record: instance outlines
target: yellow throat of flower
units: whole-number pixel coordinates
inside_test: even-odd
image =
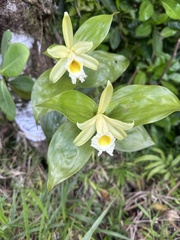
[[[110,136],[104,135],[98,139],[98,144],[101,146],[107,146],[111,144],[112,140]]]
[[[76,60],[72,60],[72,61],[69,65],[68,67],[70,72],[73,73],[77,73],[81,71],[82,69],[82,64]]]

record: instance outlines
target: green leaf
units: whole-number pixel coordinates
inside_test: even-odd
[[[39,104],[46,101],[47,100],[52,98],[57,95],[58,95],[64,91],[75,88],[77,86],[74,84],[72,84],[70,78],[65,73],[64,75],[58,82],[54,83],[53,83],[49,80],[49,76],[51,69],[50,69],[41,74],[40,76],[36,81],[33,87],[32,95],[31,97],[32,101],[33,113],[35,117],[36,121],[38,121],[44,114],[48,112],[48,109],[46,108],[41,107],[37,106]]]
[[[165,10],[167,15],[171,18],[176,20],[180,20],[180,4],[178,3],[174,0],[161,0],[163,6]]]
[[[165,13],[159,14],[161,13],[154,13],[154,16],[153,14],[152,18],[156,25],[162,24],[163,23],[167,21],[168,17]]]
[[[38,106],[45,107],[52,110],[59,111],[71,121],[75,123],[79,122],[80,123],[92,118],[97,107],[96,103],[90,98],[84,94],[78,91],[74,90],[70,90],[62,93],[38,105]]]
[[[47,113],[41,117],[40,122],[41,126],[46,137],[47,142],[51,142],[49,141],[53,138],[52,137],[56,131],[61,125],[62,123],[66,121],[66,118],[60,113],[56,111],[52,111]]]
[[[73,141],[80,131],[76,126],[75,124],[68,122],[64,122],[61,126],[56,132],[53,137],[50,143],[48,150],[48,167],[49,165],[48,181],[47,186],[48,184],[48,189],[50,190],[56,185],[60,183],[73,175],[80,170],[89,159],[93,151],[94,150],[90,147],[90,143],[88,142],[82,146],[78,147],[73,144]]]
[[[108,80],[112,82],[116,81],[123,73],[127,68],[129,65],[129,60],[125,57],[124,56],[106,52],[102,51],[95,51],[91,53],[91,57],[92,56],[98,60],[100,64],[99,65],[97,70],[95,71],[89,69],[85,69],[85,72],[87,75],[85,82],[81,83],[78,84],[79,87],[84,88],[96,87],[106,85]]]
[[[134,121],[135,125],[136,126],[150,123],[155,122],[164,118],[176,111],[180,111],[180,102],[178,98],[170,91],[164,87],[158,86],[130,85],[132,86],[127,86],[120,89],[115,92],[112,98],[108,111],[110,114],[108,116],[125,122],[130,122]]]
[[[150,0],[145,0],[141,3],[139,11],[139,20],[142,21],[147,21],[154,13],[154,8]]]
[[[180,73],[173,73],[168,75],[169,79],[170,79],[176,83],[178,83],[179,85],[180,81]]]
[[[104,6],[109,12],[113,13],[117,11],[117,8],[114,2],[114,0],[101,0],[101,2]]]
[[[31,77],[25,76],[20,76],[10,81],[9,82],[10,85],[13,91],[20,97],[24,99],[30,99],[32,90],[34,83],[34,82]]]
[[[165,38],[170,37],[175,35],[177,31],[172,29],[168,27],[167,27],[163,28],[163,29],[160,33],[161,36]]]
[[[4,59],[2,65],[2,75],[8,77],[15,77],[21,74],[22,70],[23,70],[26,63],[28,59],[30,53],[28,48],[23,44],[19,43],[12,43],[8,48],[4,57]]]
[[[12,120],[14,120],[16,112],[16,110],[14,102],[12,97],[4,81],[2,80],[0,80],[0,107],[2,110],[6,115],[7,119],[11,121]]]
[[[120,43],[121,39],[121,33],[119,27],[116,27],[112,28],[112,29],[110,33],[110,38],[109,42],[110,40],[110,45],[113,50],[117,49]]]
[[[143,71],[139,70],[137,74],[134,79],[134,84],[145,84],[147,81],[146,73]]]
[[[152,43],[153,49],[153,53],[157,56],[161,54],[162,52],[163,46],[163,42],[162,38],[159,33],[160,32],[156,31],[156,28],[153,32]]]
[[[92,41],[93,43],[93,48],[90,50],[92,51],[104,40],[108,33],[112,22],[113,16],[115,14],[110,14],[112,15],[101,15],[93,17],[92,17],[83,23],[77,31],[74,36],[74,40],[75,42],[84,41]]]
[[[3,62],[5,55],[10,44],[10,40],[12,39],[12,34],[10,30],[6,30],[8,31],[5,31],[2,38],[1,47],[2,61]]]
[[[138,37],[146,37],[150,35],[152,30],[152,26],[148,23],[145,22],[145,23],[140,24],[135,30],[135,36]]]
[[[171,82],[167,81],[161,81],[161,85],[165,87],[175,94],[178,95],[179,92],[177,87]]]
[[[106,235],[111,237],[111,239],[116,239],[125,240],[129,240],[131,239],[117,232],[112,231],[104,229],[103,230],[102,228],[98,231]]]
[[[171,21],[169,22],[168,23],[168,27],[174,30],[180,30],[180,22],[178,21]]]
[[[131,129],[132,130],[127,131],[127,138],[123,139],[122,141],[118,140],[117,139],[115,149],[121,151],[127,152],[131,152],[138,151],[151,146],[155,144],[154,143],[149,135],[143,126],[138,126]]]

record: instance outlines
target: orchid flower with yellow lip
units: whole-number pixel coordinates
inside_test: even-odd
[[[113,87],[110,81],[109,80],[106,87],[104,90],[101,95],[98,110],[96,115],[90,119],[82,123],[77,123],[78,128],[82,130],[79,135],[75,138],[74,143],[76,146],[80,146],[87,142],[94,134],[96,131],[97,133],[91,140],[91,146],[98,150],[99,151],[98,156],[104,151],[105,151],[112,156],[113,155],[113,151],[115,147],[115,141],[116,139],[121,140],[128,136],[124,130],[128,130],[132,128],[134,126],[134,122],[130,123],[126,123],[109,117],[104,114],[109,105],[110,102],[112,97],[113,91]]]
[[[61,78],[66,71],[67,70],[71,79],[73,84],[76,84],[76,80],[78,79],[82,82],[84,82],[87,76],[83,70],[83,66],[84,66],[93,70],[97,70],[99,63],[96,59],[85,53],[89,52],[92,48],[93,46],[93,42],[83,41],[78,42],[74,43],[73,36],[73,30],[71,20],[68,13],[66,12],[65,11],[62,23],[62,30],[65,43],[66,46],[62,45],[60,45],[50,46],[47,50],[48,55],[55,59],[59,59],[58,61],[52,69],[50,73],[50,80],[55,83],[56,82]]]

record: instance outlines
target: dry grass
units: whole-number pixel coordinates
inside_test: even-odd
[[[83,237],[113,198],[115,201],[106,216],[95,231],[92,239],[113,239],[148,240],[154,239],[167,240],[180,239],[180,209],[179,181],[172,188],[171,183],[155,180],[148,182],[141,178],[141,173],[137,166],[133,163],[134,155],[120,154],[115,154],[114,158],[104,155],[99,159],[91,160],[78,174],[54,188],[51,192],[47,193],[46,188],[46,183],[48,175],[46,159],[38,154],[36,150],[32,147],[26,139],[22,138],[17,138],[18,134],[17,128],[12,124],[7,123],[1,127],[0,137],[1,141],[1,150],[0,157],[1,161],[0,180],[0,196],[1,200],[0,204],[1,210],[0,219],[1,223],[0,228],[0,239],[16,240],[31,239],[35,240],[46,239],[54,240],[59,239],[70,239],[77,240]],[[124,235],[124,239],[119,237]]]

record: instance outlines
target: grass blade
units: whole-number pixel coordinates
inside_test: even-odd
[[[111,206],[114,201],[114,199],[109,205],[102,213],[94,223],[92,226],[82,239],[83,240],[91,240],[91,238],[94,232],[98,227],[101,222],[109,210]]]

